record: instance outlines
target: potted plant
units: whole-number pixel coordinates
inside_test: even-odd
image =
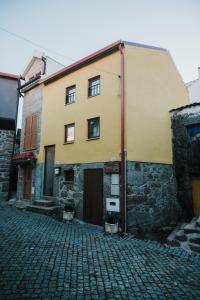
[[[63,214],[63,220],[69,221],[73,220],[74,216],[74,209],[75,211],[74,206],[72,203],[67,203],[69,204],[65,204]]]
[[[118,232],[118,222],[119,218],[118,217],[118,213],[116,212],[109,212],[111,211],[107,212],[106,216],[105,225],[105,232],[113,234]]]

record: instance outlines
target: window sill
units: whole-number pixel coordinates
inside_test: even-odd
[[[65,107],[66,106],[76,103],[76,101],[69,103],[65,103]]]
[[[100,92],[99,94],[93,95],[88,95],[88,98],[92,98],[100,95]]]
[[[93,138],[89,138],[85,141],[89,141],[96,140],[100,139],[100,137],[95,137]]]
[[[74,141],[70,142],[67,142],[63,143],[63,145],[74,144]]]

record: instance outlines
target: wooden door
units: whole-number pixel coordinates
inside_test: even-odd
[[[102,225],[103,207],[103,170],[101,169],[86,169],[88,170],[84,170],[84,218],[86,222],[98,225]]]
[[[25,166],[24,169],[24,185],[23,198],[26,199],[30,199],[31,195],[32,179],[32,167],[30,166]]]
[[[53,145],[54,146],[49,146],[45,147],[45,164],[44,181],[44,195],[48,196],[52,196],[53,194],[54,173],[54,164],[55,150],[55,146]]]
[[[193,178],[192,181],[192,189],[193,199],[194,215],[196,216],[200,216],[200,178]]]

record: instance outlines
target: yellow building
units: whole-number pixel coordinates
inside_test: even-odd
[[[37,165],[41,168],[41,175],[42,184],[41,195],[54,197],[61,202],[75,202],[77,217],[94,224],[103,224],[105,210],[120,210],[121,222],[122,227],[135,227],[150,228],[164,224],[176,218],[180,209],[176,199],[176,187],[173,170],[170,120],[169,110],[177,106],[188,104],[188,96],[183,82],[169,53],[166,49],[128,42],[118,41],[55,73],[44,80],[42,122],[40,152]]]

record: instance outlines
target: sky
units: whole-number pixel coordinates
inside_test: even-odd
[[[187,82],[197,78],[197,68],[200,64],[200,0],[99,0],[4,0],[0,0],[0,72],[5,72],[17,74],[21,74],[29,60],[35,49],[44,51],[48,55],[65,65],[67,65],[119,39],[167,48],[170,52],[184,81]],[[41,46],[36,46],[24,40],[28,40]],[[15,35],[23,37],[24,39],[17,38]],[[14,34],[14,35],[9,34],[6,30]]]

